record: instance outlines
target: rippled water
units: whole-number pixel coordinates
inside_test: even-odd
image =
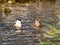
[[[35,17],[38,16],[41,19],[41,21],[43,21],[44,23],[49,23],[49,24],[54,25],[54,23],[53,22],[49,21],[50,18],[52,18],[53,19],[53,17],[55,18],[57,18],[57,17],[54,17],[54,16],[52,17],[52,16],[45,16],[45,17],[42,17],[42,15],[40,15],[40,13],[36,13],[36,11],[32,9],[32,7],[29,7],[29,6],[13,6],[12,8],[11,6],[8,7],[11,9],[11,13],[7,16],[3,14],[2,14],[3,15],[3,18],[2,18],[2,23],[0,23],[0,45],[33,45],[34,41],[39,42],[38,39],[35,39],[36,37],[32,35],[32,32],[35,30],[32,26],[34,22]],[[13,26],[15,22],[17,17],[18,18],[21,17],[22,18],[22,29],[21,30],[22,30],[22,32],[16,32],[16,29]],[[42,23],[42,25],[45,25]],[[49,17],[49,19],[48,18]],[[44,15],[43,15],[44,16]],[[55,20],[55,19],[54,19]],[[18,31],[19,31],[19,30]]]

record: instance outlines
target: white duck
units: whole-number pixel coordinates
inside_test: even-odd
[[[18,18],[15,23],[13,27],[15,27],[17,30],[16,29],[15,33],[19,33],[23,31],[20,30],[22,26],[21,18]]]
[[[17,29],[21,29],[22,25],[21,23],[21,19],[19,19],[21,18],[17,19],[15,24],[14,25],[15,28]]]

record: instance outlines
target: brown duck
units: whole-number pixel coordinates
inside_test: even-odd
[[[41,23],[38,18],[36,18],[34,24],[33,23],[34,28],[39,29],[42,27]]]

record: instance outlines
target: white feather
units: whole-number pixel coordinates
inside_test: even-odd
[[[17,26],[21,27],[21,21],[17,20],[16,23]]]
[[[22,24],[21,25],[21,21],[17,20],[14,26],[17,30],[18,29],[21,28]]]

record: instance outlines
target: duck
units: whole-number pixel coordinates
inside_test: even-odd
[[[34,23],[33,26],[35,29],[40,29],[42,27],[41,23],[38,18],[36,18]]]
[[[21,18],[18,18],[15,23],[14,26],[16,29],[21,29],[22,25]]]
[[[21,33],[22,32],[21,27],[22,29],[22,25],[21,18],[18,18],[13,26],[16,30],[15,29],[15,33]]]
[[[37,37],[38,36],[42,36],[40,35],[42,26],[41,22],[39,18],[35,18],[33,25],[34,31],[33,29],[32,35]]]

